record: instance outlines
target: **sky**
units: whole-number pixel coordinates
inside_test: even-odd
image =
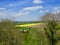
[[[53,13],[57,13],[60,12],[60,0],[0,0],[0,18],[10,18],[15,20],[16,21],[38,21],[40,17],[44,15],[49,12]]]

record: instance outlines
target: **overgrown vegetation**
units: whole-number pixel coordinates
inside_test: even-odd
[[[58,22],[59,19],[60,18],[55,15],[51,14],[48,14],[44,16],[43,20],[48,22],[46,22],[46,26],[44,28],[45,32],[50,43],[50,45],[56,45],[56,43],[58,40],[57,41],[55,37],[56,35],[56,31],[60,30],[59,29],[58,25],[59,21]],[[45,16],[46,16],[46,17],[45,18]]]
[[[16,25],[19,25],[17,23],[12,20],[8,19],[1,20],[0,23],[0,45],[59,45],[60,41],[60,34],[59,36],[60,32],[60,23],[57,17],[53,14],[54,15],[50,14],[47,14],[42,17],[42,21],[41,22],[39,21],[34,23],[36,23],[40,22],[39,23],[45,22],[44,23],[39,25],[38,23],[38,26],[36,27],[32,26],[34,27],[16,27]],[[33,25],[33,22],[30,23],[29,21],[29,25],[30,24],[32,23]],[[22,23],[25,24],[27,23]],[[46,15],[47,15],[47,16],[46,17]],[[60,18],[60,17],[59,16],[59,18]],[[20,23],[19,22],[19,24],[20,24]]]

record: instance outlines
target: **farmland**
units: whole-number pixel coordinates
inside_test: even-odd
[[[16,27],[29,27],[39,25],[40,23],[31,23],[33,24],[28,24],[16,25]],[[43,23],[41,23],[41,24],[42,24]]]
[[[20,22],[18,23],[12,22],[8,20],[7,21],[1,22],[0,23],[0,37],[1,35],[0,40],[0,45],[49,45],[50,43],[48,37],[47,39],[47,35],[44,29],[45,23],[41,22],[31,22],[25,23],[27,22],[23,23],[25,22],[21,23]],[[56,45],[59,45],[60,43],[59,39],[60,41],[60,35],[59,37],[60,33],[60,30],[58,30],[57,32],[56,30],[56,35],[55,36],[56,40],[58,40],[56,43]],[[59,27],[60,27],[60,25],[56,26]],[[48,33],[50,33],[49,30]]]
[[[40,28],[34,27],[42,24],[44,23],[28,23],[30,24],[26,23],[28,24],[17,25],[16,27],[21,29],[22,31],[23,32],[28,33],[23,35],[27,35],[27,36],[24,42],[26,42],[22,45],[30,45],[30,44],[35,45],[40,45],[42,44],[45,45],[43,44],[48,45],[49,43],[50,42],[47,43],[48,40],[47,39],[45,35],[45,33],[40,26]],[[26,30],[26,31],[25,32],[25,30]],[[26,32],[27,31],[29,32]],[[42,33],[42,34],[41,35],[41,33]],[[39,37],[39,35],[40,35],[40,36]],[[45,39],[46,39],[46,40],[45,41]],[[26,43],[27,44],[25,44],[25,43]]]
[[[32,43],[33,45],[49,45],[49,42],[45,33],[45,30],[43,28],[44,27],[44,23],[43,22],[41,23],[40,21],[39,23],[29,23],[29,24],[27,23],[27,24],[16,25],[16,27],[19,27],[20,29],[22,29],[22,30],[26,30],[30,32],[28,34],[31,33],[31,35],[30,36],[28,35],[28,37],[27,37],[28,39],[26,41],[28,41],[30,43],[24,42],[27,43],[26,45],[30,45],[31,42],[30,41],[33,41]],[[56,32],[55,38],[58,40],[60,39],[60,36],[59,35],[60,35],[60,31],[59,31],[60,29]],[[59,45],[60,42],[58,41],[57,42],[56,45]],[[56,26],[60,28],[60,25]],[[36,42],[34,42],[33,40],[35,40]],[[51,33],[48,31],[48,33]],[[41,35],[39,36],[39,35]],[[29,40],[29,39],[31,39]],[[39,40],[37,41],[37,40]],[[36,26],[36,27],[35,27]],[[47,43],[48,42],[48,43]]]
[[[0,37],[1,35],[0,40],[0,45],[49,45],[50,43],[45,30],[44,31],[45,22],[36,22],[32,23],[34,22],[29,23],[31,22],[27,23],[21,23],[21,25],[19,21],[19,23],[12,22],[8,20],[9,21],[6,21],[0,22]],[[57,39],[56,45],[59,45],[60,43],[59,39],[60,41],[60,29],[59,30],[56,31],[55,36],[54,34],[56,41]],[[55,27],[59,27],[59,29],[60,27],[59,23],[58,26]],[[50,33],[50,31],[47,32]]]

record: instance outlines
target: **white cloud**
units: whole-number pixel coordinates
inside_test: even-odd
[[[0,14],[0,18],[2,16],[6,16],[6,14]]]
[[[40,10],[40,13],[44,12],[41,10],[43,7],[44,6],[33,6],[31,7],[26,7],[13,14],[14,16],[12,17],[18,17],[23,16],[27,15],[26,16],[31,14],[38,10]]]
[[[19,12],[15,14],[13,14],[14,16],[12,17],[18,17],[24,15],[24,16],[29,14],[29,12]]]
[[[13,7],[22,5],[28,2],[23,1],[23,2],[18,1],[20,2],[14,2],[9,4],[8,6],[9,6]]]
[[[0,8],[0,10],[6,10],[6,8]]]
[[[40,9],[40,13],[43,13],[42,9],[41,11]]]
[[[58,14],[60,11],[59,9],[57,12]]]
[[[21,17],[22,16],[23,17],[29,15],[33,15],[36,11],[40,11],[40,13],[44,12],[39,10],[43,9],[43,6],[33,6],[31,7],[27,7],[23,8],[18,11],[17,12],[13,10],[12,12],[12,10],[8,10],[2,11],[2,14],[0,11],[0,18],[1,16],[4,17],[10,18],[14,17],[16,19]],[[12,6],[12,5],[11,4],[11,6]],[[38,15],[38,14],[37,13],[37,15]]]
[[[42,9],[44,7],[40,6],[33,6],[31,7],[26,7],[22,9],[17,12],[12,14],[11,17],[15,17],[16,18],[21,16],[25,16],[30,15],[36,11]],[[40,11],[41,14],[43,11]]]
[[[60,9],[60,7],[54,7],[53,10],[56,11]]]
[[[52,13],[56,14],[59,13],[60,13],[60,6],[58,7],[54,7]]]
[[[54,14],[60,13],[60,10],[58,10],[56,11],[51,12]]]
[[[33,3],[38,4],[40,4],[44,2],[41,0],[33,0]]]
[[[48,10],[44,11],[48,13],[50,11]]]
[[[9,4],[9,6],[13,6],[13,4]]]
[[[21,5],[22,4],[17,3],[19,4],[9,4],[9,6],[13,7]]]
[[[5,18],[8,16],[7,13],[2,12],[4,13],[0,13],[0,19]]]
[[[33,10],[42,9],[44,7],[42,6],[34,6],[32,7],[28,7],[22,9],[24,10]]]

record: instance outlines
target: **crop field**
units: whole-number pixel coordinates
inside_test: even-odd
[[[33,24],[28,24],[16,25],[16,27],[28,27],[35,26],[43,23],[31,23]]]

